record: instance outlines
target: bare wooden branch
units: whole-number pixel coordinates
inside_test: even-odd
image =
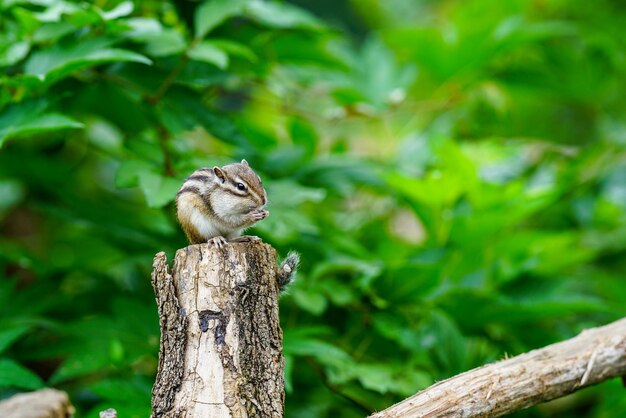
[[[32,392],[19,394],[0,402],[0,417],[5,418],[67,418],[73,416],[74,410],[66,393],[58,390],[48,388]]]
[[[158,374],[153,390],[152,410],[154,418],[191,417],[195,418],[248,417],[282,417],[284,406],[284,359],[282,353],[282,333],[278,319],[278,293],[276,254],[271,246],[258,242],[229,243],[222,250],[208,244],[192,245],[177,251],[170,275],[164,253],[156,254],[154,262],[153,281],[158,307],[162,334]]]
[[[543,402],[554,399],[614,377],[626,375],[626,318],[605,326],[586,330],[574,338],[469,371],[438,383],[383,411],[373,414],[369,418],[430,417],[497,417]]]

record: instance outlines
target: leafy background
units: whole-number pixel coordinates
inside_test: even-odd
[[[480,365],[573,336],[581,330],[626,316],[626,44],[623,29],[626,9],[621,1],[572,2],[560,0],[379,0],[274,2],[261,0],[123,1],[1,0],[0,17],[0,395],[49,386],[69,391],[80,416],[96,417],[98,411],[114,406],[123,417],[147,417],[157,361],[159,329],[149,279],[152,255],[163,249],[170,255],[187,243],[173,216],[173,198],[184,177],[197,168],[246,158],[267,183],[271,215],[253,231],[284,254],[291,248],[300,251],[304,259],[298,281],[281,301],[287,363],[287,417],[359,417],[386,407],[439,380]],[[517,413],[517,417],[613,417],[626,415],[626,398],[618,381],[612,381],[551,403]]]

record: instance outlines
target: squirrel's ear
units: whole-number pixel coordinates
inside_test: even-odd
[[[213,171],[217,178],[219,178],[223,184],[225,181],[225,175],[224,173],[219,167],[215,166],[214,168],[213,166]]]
[[[244,159],[241,160],[241,164],[243,164],[245,166],[249,167],[249,166],[248,162]]]

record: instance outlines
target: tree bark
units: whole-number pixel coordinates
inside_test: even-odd
[[[626,375],[626,318],[605,326],[586,330],[574,338],[469,371],[438,383],[383,411],[373,414],[369,418],[430,417],[496,417],[569,394],[581,388],[612,378]]]
[[[54,389],[48,388],[26,393],[18,394],[0,402],[0,417],[5,418],[65,418],[73,416],[74,408],[70,402],[67,393]]]
[[[167,417],[211,418],[232,417],[282,417],[284,406],[284,359],[282,353],[282,331],[279,326],[277,268],[275,251],[271,246],[259,242],[229,243],[222,250],[207,244],[192,245],[177,251],[172,272],[169,273],[165,253],[155,255],[152,281],[157,300],[161,329],[161,345],[157,378],[153,390],[152,409],[154,418]]]

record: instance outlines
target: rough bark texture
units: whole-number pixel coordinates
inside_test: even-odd
[[[172,410],[175,396],[180,387],[183,377],[184,370],[183,365],[186,342],[187,338],[186,333],[188,321],[187,317],[180,307],[175,286],[172,276],[169,272],[165,253],[161,252],[155,256],[153,264],[152,283],[155,292],[161,331],[158,372],[152,392],[152,411],[154,417],[161,417]]]
[[[412,417],[496,417],[569,394],[579,389],[614,377],[626,375],[626,318],[605,326],[584,331],[577,337],[517,356],[513,358],[488,365],[475,369],[438,383],[383,411],[374,414],[369,418]]]
[[[67,418],[72,417],[74,413],[74,409],[69,400],[68,395],[64,392],[53,389],[43,389],[33,392],[19,394],[0,402],[0,417],[5,418]]]
[[[154,418],[167,417],[211,418],[228,417],[282,417],[284,404],[284,361],[282,353],[282,332],[279,326],[276,254],[271,246],[258,242],[245,243],[230,243],[221,249],[205,244],[192,245],[177,251],[171,275],[168,270],[165,254],[159,252],[154,259],[153,284],[156,295],[162,332],[158,374],[153,390],[152,410]]]

